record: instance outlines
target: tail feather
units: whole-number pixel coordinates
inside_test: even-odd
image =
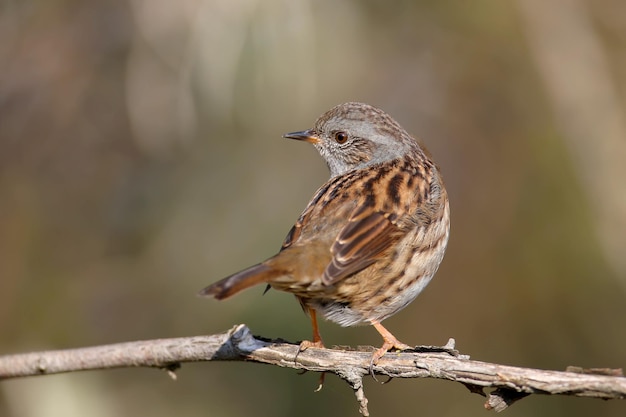
[[[227,298],[245,289],[261,283],[267,282],[273,278],[282,275],[282,273],[262,263],[261,263],[227,277],[210,285],[199,292],[199,296],[213,297],[219,300]]]

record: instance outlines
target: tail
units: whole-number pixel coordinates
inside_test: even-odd
[[[243,290],[258,284],[270,281],[273,278],[283,275],[283,272],[279,271],[261,263],[227,277],[210,285],[199,292],[199,296],[209,297],[213,297],[219,300],[227,298]]]

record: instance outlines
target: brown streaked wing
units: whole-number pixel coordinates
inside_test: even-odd
[[[362,207],[354,212],[348,223],[342,230],[331,248],[332,258],[324,273],[322,280],[325,285],[331,285],[361,270],[375,262],[378,256],[399,240],[403,233],[401,229],[390,220],[389,215],[378,211],[370,211],[372,207]]]

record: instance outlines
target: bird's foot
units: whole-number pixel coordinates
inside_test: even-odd
[[[398,341],[394,336],[393,339],[389,339],[385,338],[383,344],[380,348],[376,350],[372,356],[370,363],[370,371],[372,370],[373,366],[377,365],[380,359],[389,351],[393,349],[400,351],[411,350],[415,348]]]
[[[312,341],[308,341],[306,340],[301,342],[299,348],[299,352],[303,352],[309,348],[318,348],[322,349],[326,347],[324,345],[322,341],[323,340]]]

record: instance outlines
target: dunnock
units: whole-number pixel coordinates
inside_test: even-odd
[[[287,134],[283,137],[312,143],[327,163],[332,177],[316,193],[287,236],[279,253],[263,262],[216,282],[201,291],[201,295],[224,299],[256,284],[265,283],[272,288],[294,294],[311,318],[313,329],[313,340],[302,343],[301,348],[323,346],[316,319],[316,313],[343,326],[372,324],[381,335],[385,343],[372,356],[373,365],[390,349],[410,349],[382,326],[381,322],[408,305],[427,285],[437,270],[444,255],[449,235],[449,211],[448,198],[440,173],[427,151],[394,120],[380,109],[366,104],[351,102],[336,106],[319,117],[312,129]]]

